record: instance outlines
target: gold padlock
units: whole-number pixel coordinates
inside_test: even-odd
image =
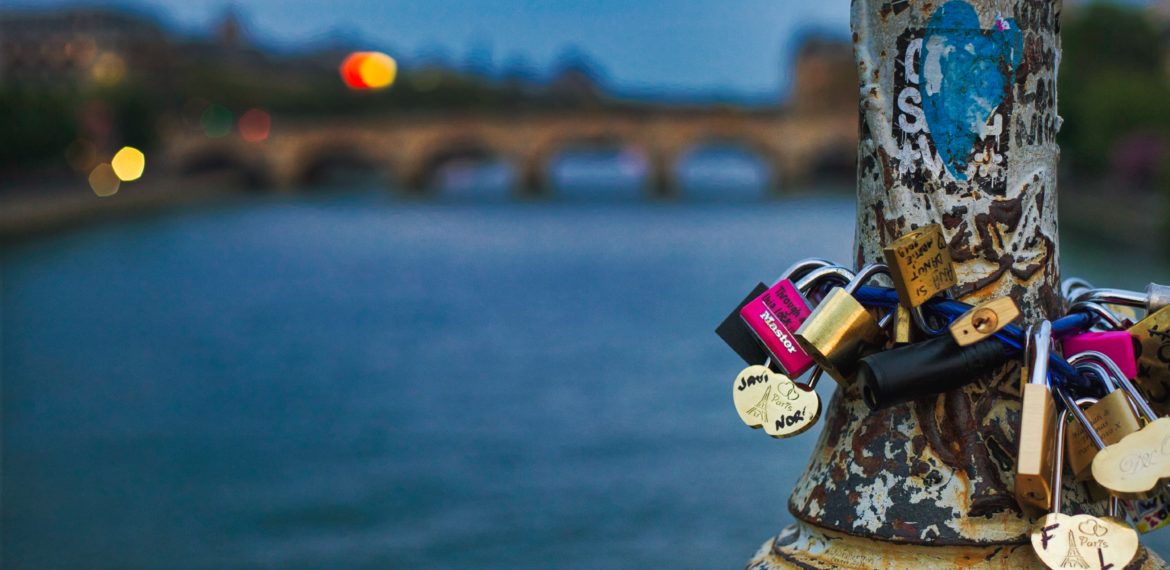
[[[1001,297],[984,302],[977,305],[954,320],[949,327],[952,336],[958,345],[967,346],[990,337],[1008,325],[1020,315],[1020,311],[1014,301],[1009,297]]]
[[[1022,399],[1014,492],[1017,502],[1023,507],[1042,511],[1048,508],[1052,500],[1053,460],[1053,438],[1055,434],[1055,403],[1048,382],[1048,356],[1051,345],[1051,324],[1046,320],[1034,327],[1030,327],[1025,352],[1024,365],[1032,374],[1022,388]]]
[[[842,385],[849,382],[855,374],[857,362],[860,358],[878,349],[885,343],[887,336],[875,317],[851,295],[855,290],[878,274],[890,275],[888,269],[884,264],[871,264],[862,268],[844,288],[836,287],[821,301],[795,333],[797,341],[822,369]]]
[[[948,245],[939,224],[928,224],[902,236],[883,248],[883,255],[891,271],[891,276],[900,301],[906,308],[913,308],[921,305],[935,295],[952,287],[958,282]]]
[[[1158,416],[1170,414],[1170,307],[1165,307],[1149,315],[1128,329],[1129,333],[1134,337],[1138,369],[1136,384]]]
[[[1140,422],[1134,413],[1127,398],[1123,392],[1115,390],[1104,397],[1082,408],[1086,417],[1096,430],[1106,445],[1111,445],[1121,440],[1124,436],[1137,431],[1141,427]],[[1069,465],[1076,477],[1083,480],[1091,479],[1090,471],[1093,459],[1099,451],[1080,424],[1075,424],[1069,430],[1066,453]]]

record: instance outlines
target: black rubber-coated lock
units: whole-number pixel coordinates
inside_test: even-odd
[[[1009,355],[1000,341],[991,338],[963,347],[958,346],[950,335],[942,335],[925,341],[873,354],[860,359],[857,372],[857,381],[862,383],[863,400],[873,410],[958,388],[974,380],[980,375],[1004,363]]]

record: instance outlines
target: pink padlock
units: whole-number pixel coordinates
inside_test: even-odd
[[[1103,354],[1115,362],[1127,379],[1135,379],[1138,372],[1133,339],[1128,331],[1107,331],[1105,332],[1088,332],[1066,337],[1062,340],[1065,355],[1072,355],[1087,351],[1095,351]]]
[[[801,375],[814,365],[814,361],[797,343],[793,334],[811,313],[808,303],[790,279],[782,279],[760,296],[746,304],[740,311],[740,316],[777,362],[783,371],[793,379]]]

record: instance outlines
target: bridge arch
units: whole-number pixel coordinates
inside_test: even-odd
[[[296,187],[316,187],[338,181],[347,181],[357,178],[370,178],[381,184],[388,185],[395,179],[393,165],[368,150],[368,145],[347,141],[324,144],[315,144],[300,150],[297,154],[294,169],[289,182]]]
[[[225,178],[250,190],[255,191],[271,186],[273,179],[271,170],[266,160],[257,153],[236,147],[213,144],[209,144],[189,149],[175,159],[175,170],[184,179],[207,177]]]
[[[701,133],[687,140],[682,149],[677,152],[671,167],[677,192],[686,192],[685,186],[690,178],[685,170],[695,159],[713,151],[728,151],[736,162],[756,162],[762,170],[762,178],[759,182],[764,197],[777,195],[783,187],[781,183],[785,173],[782,168],[780,151],[764,141],[738,134],[713,133]]]
[[[573,134],[550,139],[537,146],[525,156],[520,173],[520,181],[524,192],[531,195],[549,194],[554,186],[554,168],[560,160],[577,153],[593,153],[610,154],[618,170],[617,177],[632,176],[642,186],[648,186],[651,193],[657,193],[658,170],[655,166],[655,155],[645,141],[627,133],[615,132],[601,132],[599,133]]]
[[[415,153],[414,157],[403,168],[403,182],[408,190],[416,194],[437,193],[439,178],[444,169],[454,163],[465,161],[481,163],[496,161],[512,162],[510,154],[490,143],[487,139],[477,136],[462,135],[457,137],[443,138],[426,145],[422,151]]]

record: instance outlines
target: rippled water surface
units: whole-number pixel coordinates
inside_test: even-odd
[[[735,568],[790,520],[784,502],[816,439],[816,431],[782,442],[743,427],[730,404],[729,383],[741,365],[711,329],[758,280],[770,280],[788,262],[807,255],[849,260],[854,207],[848,198],[808,198],[744,203],[550,202],[428,203],[391,201],[374,192],[259,200],[96,226],[9,247],[3,252],[3,555],[5,568],[515,568]],[[1065,265],[1111,285],[1140,287],[1145,267],[1099,254],[1066,250]],[[1156,534],[1150,542],[1166,552],[1166,537]]]

